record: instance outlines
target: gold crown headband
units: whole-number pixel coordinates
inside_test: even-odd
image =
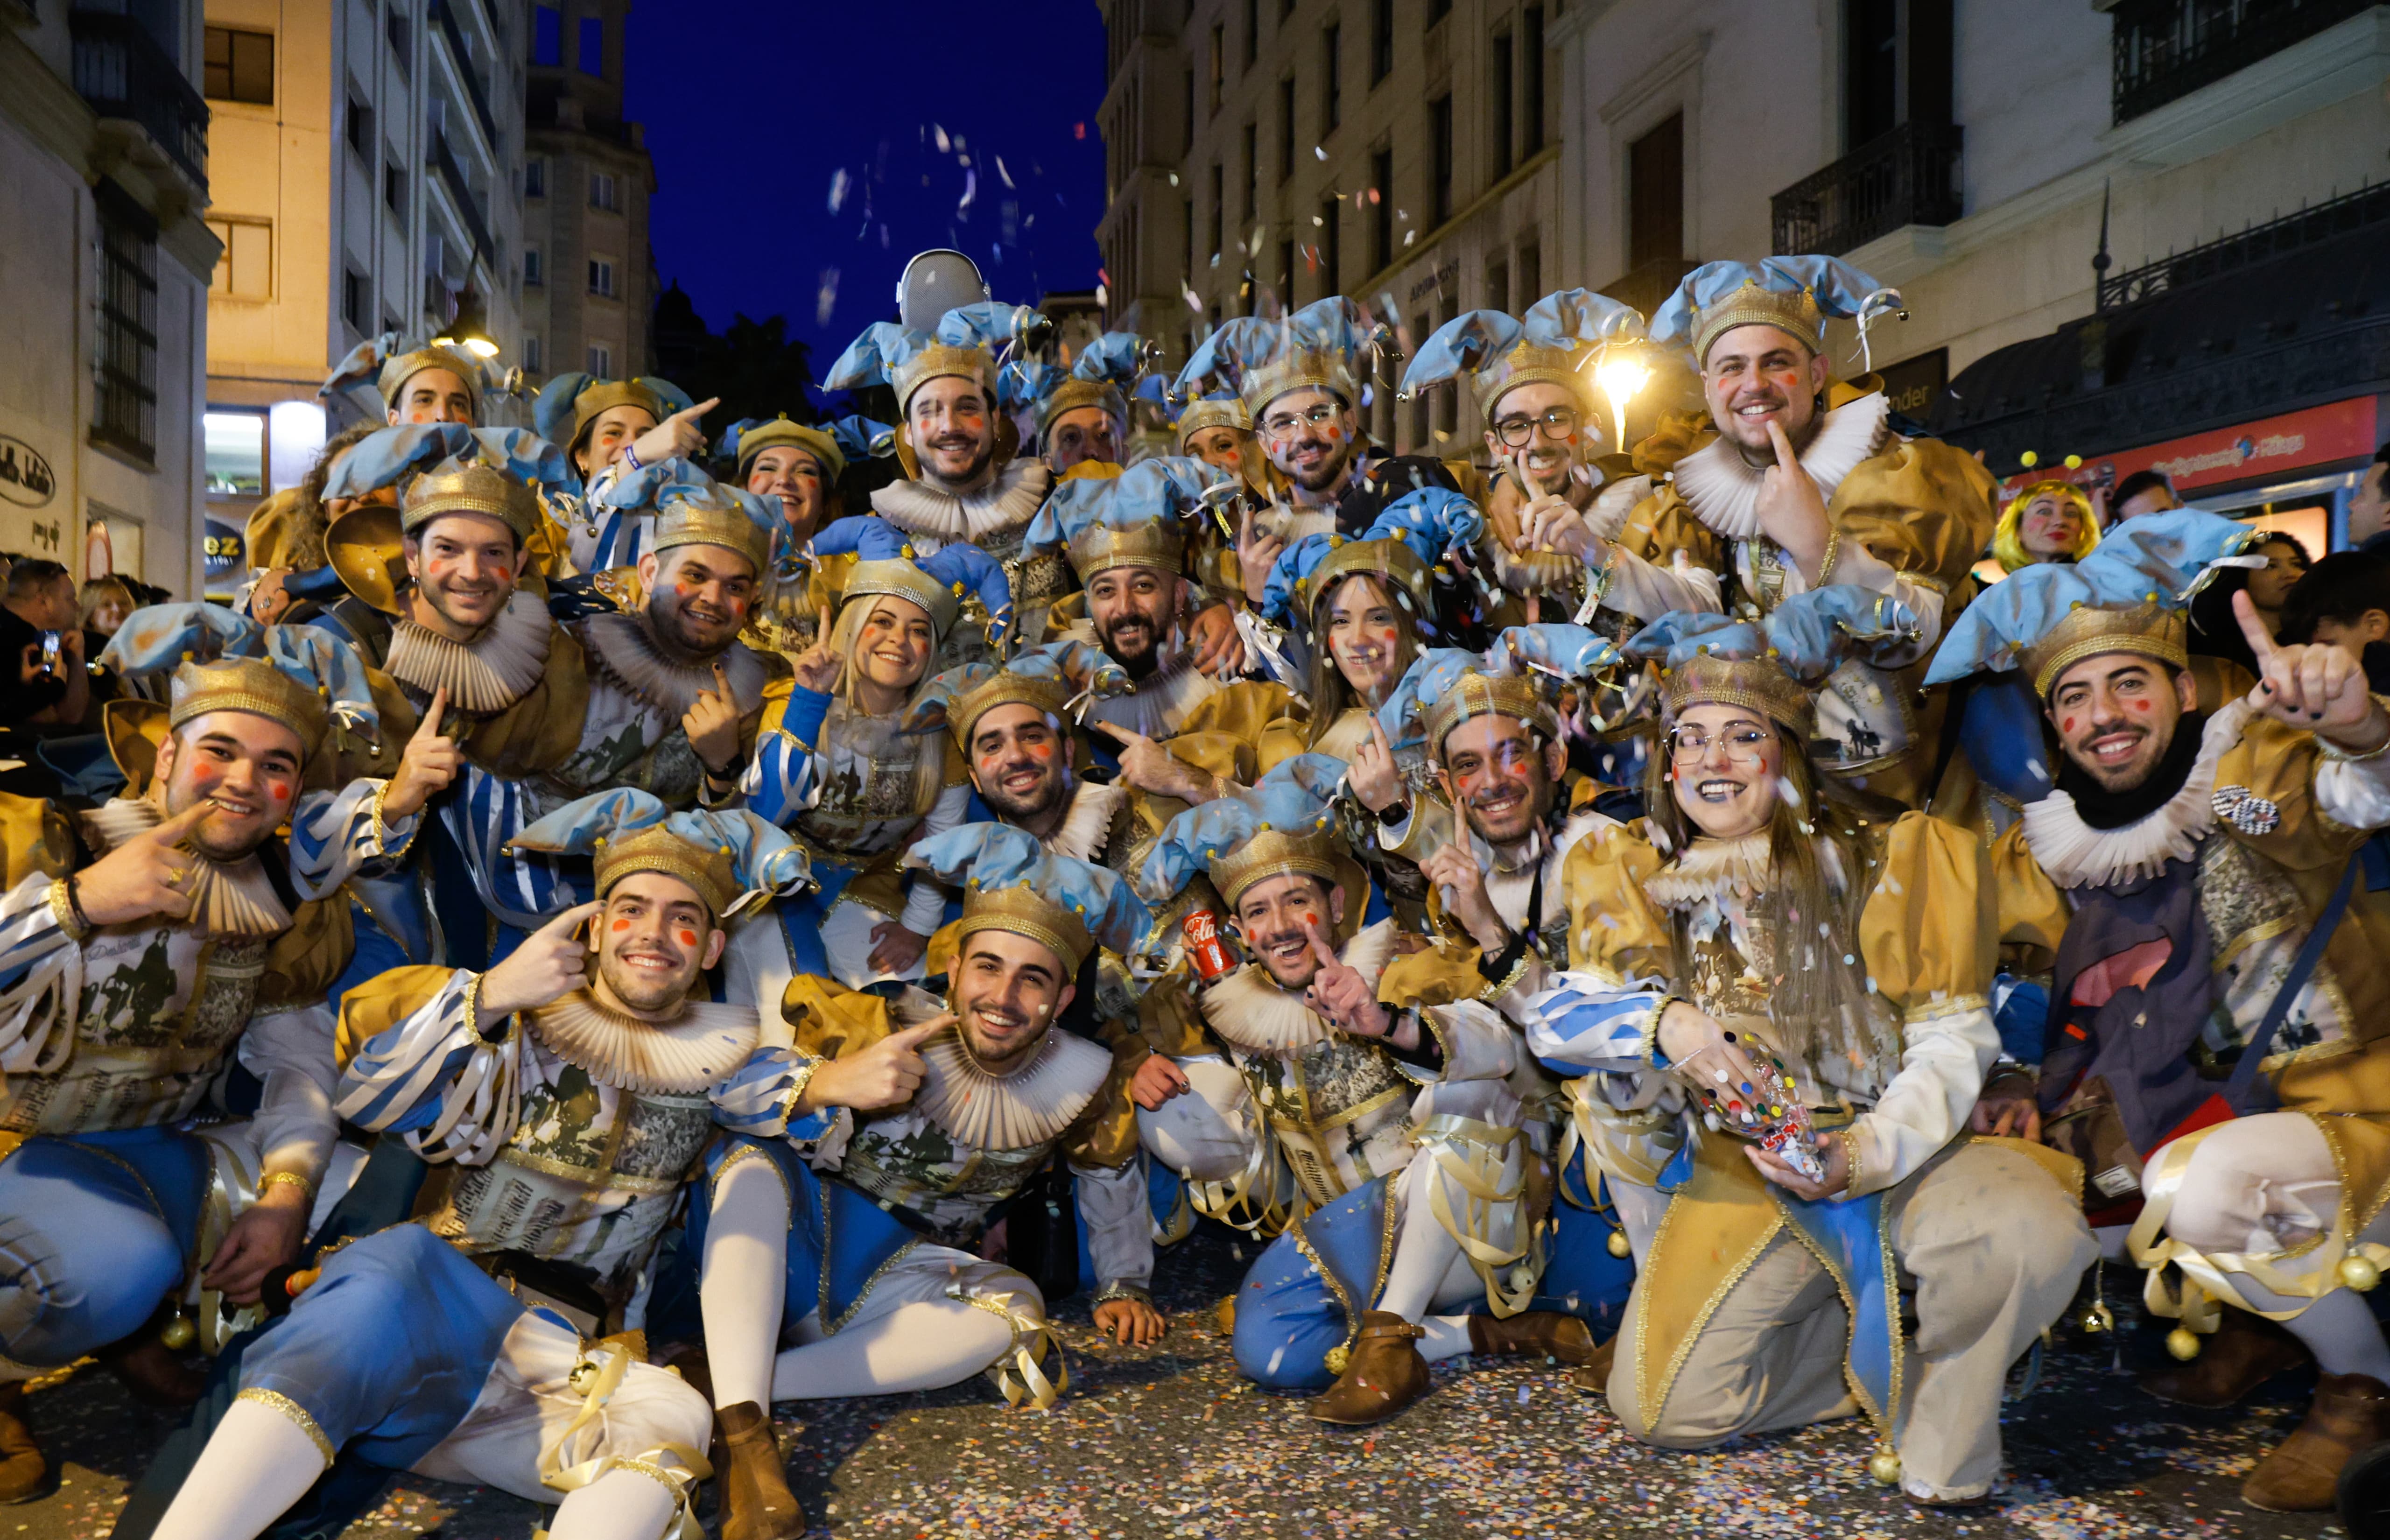
[[[1432,602],[1432,580],[1429,567],[1405,541],[1393,537],[1358,541],[1330,534],[1331,549],[1297,585],[1300,603],[1306,611],[1347,576],[1367,575],[1385,579],[1408,596],[1415,622]]]
[[[1812,730],[1814,709],[1813,696],[1773,659],[1730,659],[1705,652],[1678,666],[1663,671],[1662,706],[1665,719],[1673,724],[1686,709],[1702,704],[1721,704],[1753,711],[1785,728],[1792,736],[1805,741]]]
[[[813,456],[820,463],[826,478],[834,482],[843,474],[846,461],[832,434],[819,428],[792,421],[783,417],[743,432],[739,439],[735,477],[743,483],[755,458],[772,447],[794,447]]]
[[[1232,910],[1245,892],[1260,881],[1281,874],[1311,875],[1334,887],[1346,879],[1335,833],[1316,825],[1302,832],[1273,829],[1265,825],[1256,834],[1233,848],[1205,853],[1214,882]]]
[[[726,548],[745,557],[756,576],[764,572],[768,558],[769,537],[736,502],[725,506],[699,497],[684,497],[670,504],[657,519],[651,549],[659,553],[681,545],[704,545]]]
[[[2075,663],[2104,653],[2132,653],[2155,660],[2178,671],[2188,668],[2186,617],[2182,611],[2160,608],[2153,595],[2140,605],[2126,610],[2076,603],[2042,638],[2023,649],[2023,661],[2033,676],[2036,695],[2046,699],[2058,679]]]
[[[1445,740],[1457,726],[1476,717],[1497,715],[1516,719],[1544,734],[1548,739],[1557,739],[1560,730],[1558,714],[1533,678],[1523,675],[1487,676],[1472,669],[1464,672],[1437,700],[1427,715],[1426,729],[1430,757],[1440,762]]]
[[[1024,885],[989,891],[981,889],[973,878],[967,886],[959,934],[965,938],[981,930],[1000,930],[1024,937],[1052,950],[1064,966],[1066,981],[1075,976],[1095,944],[1083,916]]]
[[[957,347],[933,341],[907,362],[890,370],[901,414],[908,410],[911,396],[928,380],[946,377],[970,378],[989,393],[991,408],[994,404],[995,360],[986,351],[974,347]]]
[[[1254,421],[1258,421],[1271,402],[1293,391],[1317,388],[1336,393],[1348,407],[1358,406],[1359,391],[1351,366],[1341,353],[1324,350],[1294,350],[1247,373],[1241,381],[1240,397]]]
[[[464,386],[478,420],[481,404],[481,372],[475,363],[445,348],[427,347],[400,354],[385,363],[378,378],[378,388],[387,405],[395,408],[403,396],[406,383],[416,375],[433,367],[453,373]]]
[[[709,850],[658,825],[616,839],[600,840],[593,863],[598,895],[602,901],[622,879],[641,872],[659,873],[687,884],[718,921],[742,893],[728,846]]]
[[[1823,351],[1825,320],[1810,289],[1805,288],[1790,292],[1769,289],[1754,280],[1747,280],[1718,303],[1700,311],[1695,334],[1694,356],[1697,366],[1705,366],[1707,349],[1725,332],[1745,325],[1767,325],[1802,340],[1814,353]]]
[[[311,757],[324,738],[330,720],[326,690],[306,687],[266,660],[230,657],[208,663],[182,662],[173,678],[168,725],[170,731],[200,715],[224,710],[263,716],[291,730],[301,741],[302,758]]]
[[[977,722],[991,711],[1009,704],[1026,704],[1060,722],[1065,718],[1072,692],[1069,683],[1063,678],[1024,675],[1005,669],[959,698],[948,711],[948,728],[957,747],[967,751]]]
[[[660,424],[670,414],[662,397],[636,380],[598,381],[584,390],[573,400],[574,423],[571,442],[577,444],[582,435],[601,413],[618,406],[629,405],[643,408]]]
[[[1211,428],[1225,427],[1249,435],[1254,430],[1252,415],[1242,400],[1238,398],[1218,399],[1201,399],[1188,406],[1178,418],[1176,426],[1177,443],[1182,453],[1188,441],[1196,433]]]
[[[498,520],[514,532],[519,543],[528,542],[542,515],[537,494],[527,483],[478,461],[453,470],[439,469],[418,476],[405,490],[401,520],[403,534],[411,535],[436,518],[453,514],[473,514]]]
[[[1115,385],[1107,380],[1089,380],[1073,378],[1060,384],[1040,408],[1038,422],[1041,433],[1058,417],[1066,412],[1090,407],[1101,408],[1115,419],[1124,421],[1127,415],[1126,402]]]
[[[1490,427],[1498,400],[1513,390],[1531,383],[1553,383],[1568,390],[1582,410],[1590,414],[1593,408],[1589,391],[1578,366],[1583,358],[1591,356],[1523,341],[1501,358],[1476,374],[1473,380],[1481,417]]]
[[[959,584],[950,588],[911,561],[898,558],[855,562],[846,576],[841,594],[841,607],[862,596],[874,595],[898,597],[914,603],[929,616],[935,635],[942,642],[960,615]]]
[[[1069,542],[1068,559],[1083,584],[1102,571],[1124,567],[1141,567],[1178,575],[1183,571],[1185,536],[1169,523],[1157,520],[1125,527],[1096,520]]]

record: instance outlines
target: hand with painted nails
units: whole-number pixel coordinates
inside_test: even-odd
[[[2281,645],[2270,635],[2245,591],[2232,596],[2233,611],[2255,659],[2260,681],[2246,699],[2255,709],[2290,726],[2309,730],[2345,751],[2366,753],[2390,741],[2390,714],[2371,697],[2362,665],[2344,648],[2330,645]]]

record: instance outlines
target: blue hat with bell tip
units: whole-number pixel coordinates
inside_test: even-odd
[[[541,436],[570,449],[578,447],[584,433],[600,414],[619,406],[639,407],[659,422],[696,404],[687,392],[672,382],[653,376],[610,381],[582,371],[555,376],[541,391],[533,404],[533,422]]]
[[[311,625],[264,625],[222,606],[189,602],[142,608],[129,615],[96,660],[130,679],[172,674],[169,728],[212,711],[237,711],[265,717],[289,728],[301,741],[302,757],[313,759],[336,725],[371,739],[379,737],[379,718],[371,695],[365,661],[347,643],[323,628]]]
[[[1464,674],[1484,671],[1482,655],[1466,648],[1425,648],[1414,659],[1396,686],[1377,710],[1378,722],[1393,745],[1399,748],[1426,742],[1426,721],[1438,700],[1454,689]]]
[[[636,872],[657,872],[683,881],[696,891],[717,920],[726,920],[772,896],[797,897],[815,886],[806,853],[787,831],[744,809],[675,812],[651,793],[620,787],[578,799],[534,821],[511,841],[510,849],[592,856],[598,898],[604,899],[617,881]]]
[[[547,440],[521,428],[474,428],[467,425],[443,423],[392,426],[372,433],[343,452],[328,472],[323,494],[326,498],[354,499],[403,482],[408,476],[429,472],[445,461],[479,461],[527,484],[556,494],[571,491],[575,480],[562,450]]]
[[[948,545],[928,557],[919,556],[905,531],[877,515],[857,515],[836,520],[815,536],[810,545],[817,564],[829,558],[850,556],[857,558],[835,584],[840,603],[862,595],[880,594],[908,599],[928,612],[936,635],[943,640],[961,615],[963,595],[975,597],[989,617],[992,638],[1001,635],[1013,613],[1010,583],[1001,565],[974,545]]]
[[[1144,339],[1134,332],[1115,331],[1104,333],[1086,345],[1073,364],[1066,378],[1047,380],[1036,400],[1041,432],[1061,413],[1089,407],[1100,408],[1118,419],[1125,420],[1127,398],[1137,389],[1149,352]]]
[[[1574,289],[1547,295],[1518,319],[1492,309],[1468,312],[1439,327],[1420,349],[1406,371],[1402,388],[1407,398],[1430,386],[1468,378],[1480,415],[1489,421],[1500,397],[1518,386],[1541,382],[1566,387],[1589,412],[1593,401],[1585,372],[1610,343],[1640,340],[1645,335],[1644,317],[1633,308],[1592,290]]]
[[[1200,459],[1173,456],[1145,459],[1115,478],[1064,481],[1034,518],[1022,542],[1024,552],[1064,550],[1083,584],[1100,571],[1126,566],[1145,567],[1176,574],[1182,572],[1187,535],[1179,519],[1235,495],[1240,484],[1233,476]]]
[[[1768,325],[1800,340],[1814,353],[1823,352],[1826,319],[1839,317],[1857,320],[1864,350],[1870,327],[1880,314],[1901,312],[1901,295],[1836,256],[1769,256],[1754,264],[1731,261],[1711,262],[1690,272],[1652,317],[1650,333],[1653,341],[1688,352],[1696,369],[1703,366],[1710,344],[1729,329],[1747,325]]]
[[[1060,720],[1075,720],[1074,708],[1084,712],[1084,703],[1125,693],[1132,686],[1125,671],[1098,647],[1081,640],[1065,639],[1026,648],[1003,663],[973,662],[945,671],[928,680],[907,707],[901,723],[906,733],[949,730],[958,746],[967,748],[978,720],[996,706],[1028,704]]]
[[[1347,767],[1331,756],[1306,752],[1283,761],[1253,786],[1195,806],[1174,817],[1155,842],[1138,876],[1139,890],[1157,904],[1184,889],[1194,877],[1207,872],[1232,911],[1245,892],[1265,879],[1289,874],[1308,875],[1344,892],[1344,918],[1339,938],[1349,940],[1368,903],[1368,879],[1346,849],[1338,831],[1333,798]]]
[[[1431,574],[1449,549],[1472,544],[1484,531],[1485,521],[1476,505],[1461,494],[1443,487],[1422,485],[1388,503],[1358,539],[1326,533],[1308,534],[1280,553],[1266,582],[1262,608],[1265,617],[1282,625],[1291,615],[1310,623],[1317,602],[1343,577],[1362,572],[1390,580],[1395,602],[1412,614],[1423,635],[1436,634]]]
[[[480,416],[484,396],[503,389],[511,392],[515,385],[497,377],[487,363],[465,349],[444,341],[409,338],[392,329],[360,343],[342,357],[318,389],[318,399],[346,399],[367,420],[377,420],[399,404],[407,382],[425,369],[443,369],[456,376],[464,386],[477,419]]]
[[[973,823],[956,828],[913,844],[903,864],[965,889],[960,931],[963,937],[996,929],[1024,937],[1049,949],[1061,963],[1067,982],[1099,945],[1124,955],[1133,948],[1151,926],[1150,911],[1127,880],[1111,870],[1050,851],[1026,831],[1001,823]]]
[[[1342,295],[1324,298],[1281,319],[1242,317],[1222,324],[1196,351],[1178,377],[1176,393],[1183,397],[1198,396],[1222,385],[1236,390],[1256,421],[1274,399],[1299,389],[1331,391],[1351,409],[1360,407],[1364,352],[1391,351],[1393,337],[1388,327],[1373,324],[1356,302]]]
[[[1886,595],[1853,584],[1831,584],[1787,599],[1760,622],[1705,611],[1672,610],[1643,627],[1624,646],[1626,655],[1660,663],[1663,673],[1661,701],[1664,720],[1672,721],[1694,704],[1727,704],[1756,711],[1805,740],[1815,719],[1812,687],[1859,647],[1917,638],[1921,621],[1905,604]]]

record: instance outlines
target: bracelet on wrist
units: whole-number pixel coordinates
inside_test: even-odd
[[[303,1200],[312,1203],[316,1192],[315,1184],[297,1172],[280,1171],[266,1174],[258,1185],[258,1197],[262,1200],[268,1189],[280,1185],[295,1186],[301,1189]]]
[[[71,943],[81,943],[92,929],[86,919],[82,916],[73,897],[72,877],[51,882],[45,895],[52,917]]]
[[[1145,1288],[1124,1281],[1116,1281],[1108,1285],[1095,1295],[1090,1302],[1091,1308],[1110,1303],[1127,1301],[1142,1303],[1150,1307],[1153,1304],[1152,1295]]]
[[[636,455],[635,442],[627,442],[623,448],[623,458],[631,468],[635,470],[646,468],[643,463]]]

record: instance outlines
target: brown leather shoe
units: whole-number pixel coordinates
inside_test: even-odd
[[[2302,1423],[2284,1443],[2264,1457],[2242,1487],[2242,1500],[2253,1508],[2276,1512],[2326,1511],[2334,1508],[2339,1473],[2355,1454],[2390,1438],[2390,1387],[2369,1376],[2319,1374],[2315,1397]]]
[[[1396,1416],[1426,1393],[1430,1384],[1429,1369],[1415,1344],[1425,1331],[1394,1312],[1367,1311],[1346,1369],[1330,1389],[1307,1404],[1308,1416],[1326,1422],[1352,1426],[1374,1425]]]
[[[716,1411],[717,1429],[725,1457],[717,1468],[722,1502],[721,1540],[800,1540],[807,1528],[803,1512],[787,1483],[785,1469],[769,1413],[751,1401]]]
[[[1504,1318],[1484,1315],[1471,1315],[1468,1318],[1473,1354],[1543,1356],[1564,1366],[1580,1367],[1589,1364],[1598,1351],[1590,1328],[1579,1317],[1556,1312],[1528,1312]]]
[[[2140,1388],[2159,1400],[2214,1410],[2230,1406],[2272,1376],[2310,1361],[2311,1354],[2301,1341],[2278,1323],[2240,1309],[2226,1308],[2217,1330],[2203,1339],[2199,1356],[2183,1365],[2142,1372],[2136,1380]]]
[[[205,1376],[186,1367],[154,1332],[146,1330],[98,1350],[95,1356],[144,1405],[167,1409],[186,1409],[196,1404],[205,1390]]]
[[[21,1381],[0,1385],[0,1505],[22,1503],[45,1495],[51,1488],[51,1475],[45,1459],[29,1427],[26,1392]]]
[[[1606,1395],[1608,1382],[1613,1370],[1617,1335],[1613,1335],[1597,1347],[1587,1361],[1571,1371],[1571,1380],[1577,1389],[1589,1392]]]

